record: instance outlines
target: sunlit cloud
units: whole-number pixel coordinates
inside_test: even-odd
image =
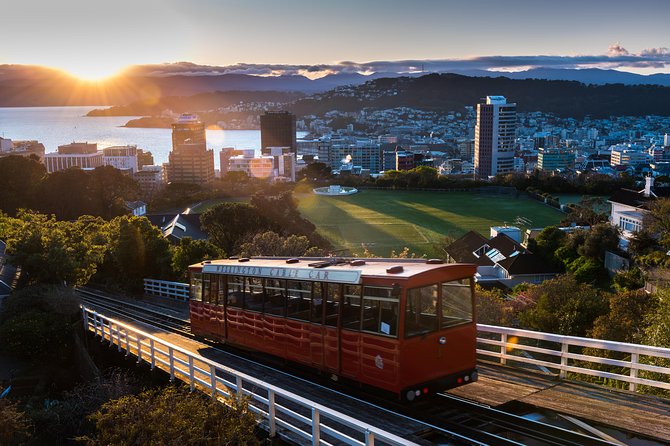
[[[650,68],[663,69],[670,66],[670,48],[662,47],[645,49],[636,54],[629,51],[619,43],[611,44],[605,54],[593,55],[572,55],[480,56],[456,59],[405,60],[360,62],[344,61],[331,64],[300,65],[292,64],[253,64],[241,63],[225,66],[198,65],[188,62],[181,62],[158,65],[141,65],[133,68],[134,74],[159,77],[176,75],[197,76],[215,76],[227,74],[243,74],[259,76],[301,75],[314,79],[333,74],[363,74],[367,75],[385,73],[410,74],[420,72],[456,72],[474,70],[515,72],[536,68],[553,68],[576,69],[591,68],[614,69],[635,69]]]

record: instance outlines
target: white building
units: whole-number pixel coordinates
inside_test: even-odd
[[[58,146],[58,151],[54,153],[48,153],[44,155],[44,161],[48,173],[51,173],[69,168],[76,167],[83,169],[93,169],[103,165],[103,160],[104,156],[102,151],[97,151],[97,143],[74,143]]]
[[[648,164],[654,161],[651,155],[645,151],[626,148],[626,146],[613,146],[611,152],[611,157],[610,162],[612,166],[623,165],[629,165],[636,166],[640,164]]]
[[[611,205],[610,223],[614,226],[621,228],[624,241],[628,240],[634,233],[642,229],[644,221],[644,216],[652,202],[660,196],[666,196],[668,191],[664,190],[662,191],[653,189],[654,177],[645,177],[645,187],[642,191],[637,191],[626,189],[621,189],[613,194],[608,200]]]
[[[13,148],[13,143],[11,139],[4,138],[0,137],[0,152],[8,152],[12,150]]]
[[[130,201],[125,203],[127,209],[131,211],[132,215],[137,216],[142,216],[146,214],[147,209],[147,205],[145,202],[141,201]]]
[[[104,165],[109,165],[121,170],[129,170],[134,174],[138,172],[138,158],[137,154],[138,150],[136,146],[132,145],[128,145],[124,146],[113,146],[102,149],[104,155],[103,160]]]
[[[256,157],[253,149],[247,150],[243,150],[241,155],[232,156],[228,158],[228,171],[240,171],[245,172],[248,176],[256,178],[266,178],[274,180],[295,181],[296,163],[296,157],[294,153],[287,153],[281,148],[267,148],[269,154]]]

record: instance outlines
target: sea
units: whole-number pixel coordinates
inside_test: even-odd
[[[85,117],[88,112],[97,108],[107,108],[107,106],[72,106],[70,107],[0,107],[0,136],[14,140],[37,140],[45,146],[46,153],[57,151],[58,146],[76,141],[81,142],[97,143],[99,148],[120,145],[135,145],[139,148],[152,153],[156,164],[168,162],[168,155],[171,149],[171,129],[127,128],[122,126],[128,121],[136,117],[132,116],[114,117]],[[219,158],[218,153],[222,147],[233,147],[237,149],[253,149],[260,155],[260,130],[206,130],[207,146],[215,151],[215,167],[219,169]],[[297,136],[301,137],[305,133],[299,132]]]

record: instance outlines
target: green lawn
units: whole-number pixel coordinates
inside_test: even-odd
[[[302,215],[316,225],[320,233],[333,243],[338,250],[346,248],[360,254],[363,250],[361,244],[366,244],[373,253],[380,255],[389,255],[392,250],[399,252],[405,247],[418,254],[432,254],[432,247],[446,235],[459,237],[470,230],[475,230],[488,237],[491,225],[512,224],[519,215],[529,219],[532,227],[541,227],[558,223],[565,214],[529,198],[514,198],[502,195],[481,195],[476,193],[456,192],[390,191],[364,190],[355,195],[344,197],[329,197],[310,194],[296,194]]]

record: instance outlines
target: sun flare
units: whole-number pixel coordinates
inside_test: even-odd
[[[88,65],[84,65],[63,67],[62,70],[75,77],[83,81],[92,82],[99,82],[115,76],[125,68],[117,65],[93,64]]]

